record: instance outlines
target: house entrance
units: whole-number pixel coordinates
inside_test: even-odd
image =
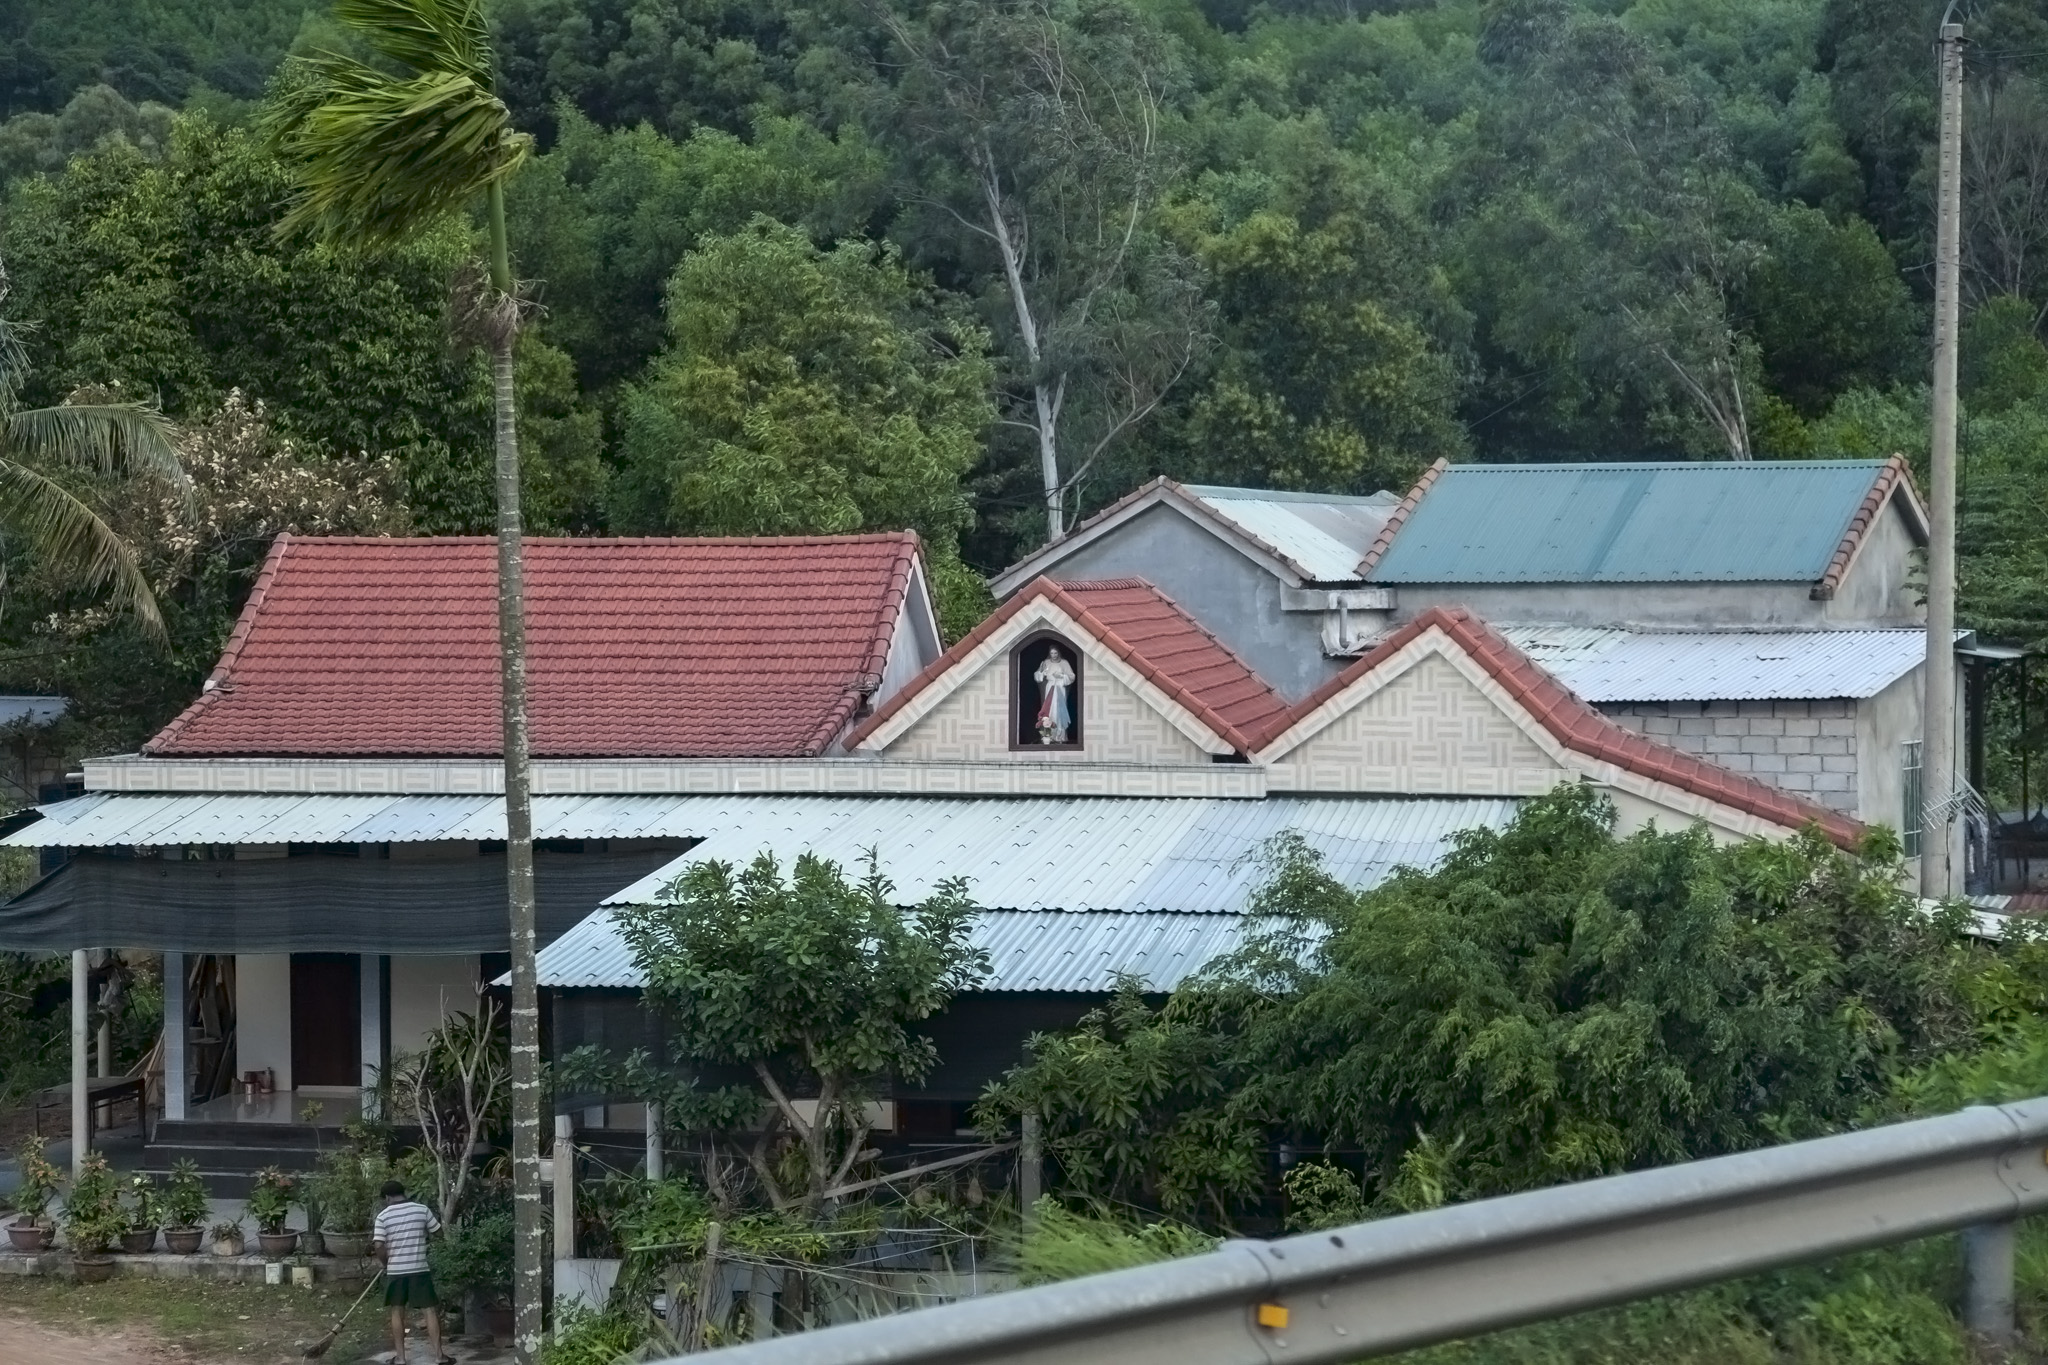
[[[298,953],[291,956],[292,1081],[294,1088],[360,1086],[360,958],[354,954]]]

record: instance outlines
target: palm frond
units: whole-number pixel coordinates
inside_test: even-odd
[[[468,75],[437,73],[399,79],[345,58],[325,58],[304,64],[305,79],[278,99],[265,122],[273,141],[300,166],[301,196],[277,228],[283,236],[309,227],[322,237],[374,244],[392,242],[460,208],[514,172],[530,152],[531,138],[512,132],[507,107],[482,84]]]
[[[0,523],[8,526],[53,567],[75,576],[76,586],[87,589],[109,588],[116,605],[132,614],[149,634],[161,640],[167,636],[164,623],[149,585],[127,544],[83,502],[51,479],[17,462],[0,458]]]
[[[42,464],[61,463],[111,474],[123,471],[150,476],[181,490],[189,489],[189,481],[175,451],[175,426],[153,407],[135,402],[67,405],[15,411],[0,419],[0,458],[25,459]]]
[[[336,16],[378,51],[420,72],[465,75],[487,89],[491,84],[488,28],[483,15],[481,0],[335,0]]]

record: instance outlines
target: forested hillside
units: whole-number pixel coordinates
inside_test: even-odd
[[[974,578],[1151,476],[1348,492],[1402,487],[1431,458],[1785,458],[1904,453],[1924,459],[1934,93],[1932,0],[1455,0],[1349,4],[1174,0],[502,0],[495,10],[502,90],[537,151],[510,191],[515,263],[547,308],[520,357],[533,508],[544,529],[621,532],[769,532],[913,525],[937,547],[954,630],[979,610]],[[323,7],[294,0],[23,0],[0,18],[0,246],[32,367],[23,397],[54,401],[83,386],[157,397],[216,456],[198,524],[133,492],[102,488],[170,597],[173,659],[88,611],[11,550],[0,686],[75,695],[84,724],[130,709],[101,739],[128,743],[182,702],[209,664],[268,536],[280,527],[479,530],[489,525],[488,393],[483,363],[445,341],[448,282],[473,250],[461,227],[390,257],[354,260],[276,233],[289,183],[256,127],[265,90],[292,79],[288,57],[346,41]],[[1964,6],[1970,37],[1963,469],[1966,621],[2012,639],[2048,637],[2048,21],[2038,4],[1997,0]]]

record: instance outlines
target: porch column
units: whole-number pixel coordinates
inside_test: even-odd
[[[384,1046],[383,1027],[382,956],[375,954],[363,954],[360,959],[359,986],[361,1106],[365,1118],[376,1117],[377,1089],[381,1074]]]
[[[186,959],[182,953],[166,951],[163,955],[163,1120],[180,1121],[185,1119],[190,1086],[188,1071],[187,1046]]]
[[[72,1171],[74,1180],[82,1174],[86,1155],[90,1147],[88,1079],[87,1065],[90,1005],[88,993],[87,951],[82,948],[72,951],[71,1026],[71,1107]]]

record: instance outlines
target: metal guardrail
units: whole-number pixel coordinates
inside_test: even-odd
[[[2048,1210],[2048,1099],[2039,1099],[1509,1196],[1269,1242],[1235,1241],[1204,1255],[763,1341],[693,1357],[707,1365],[983,1365],[1254,1365],[1342,1361],[1407,1349],[1810,1260]]]

